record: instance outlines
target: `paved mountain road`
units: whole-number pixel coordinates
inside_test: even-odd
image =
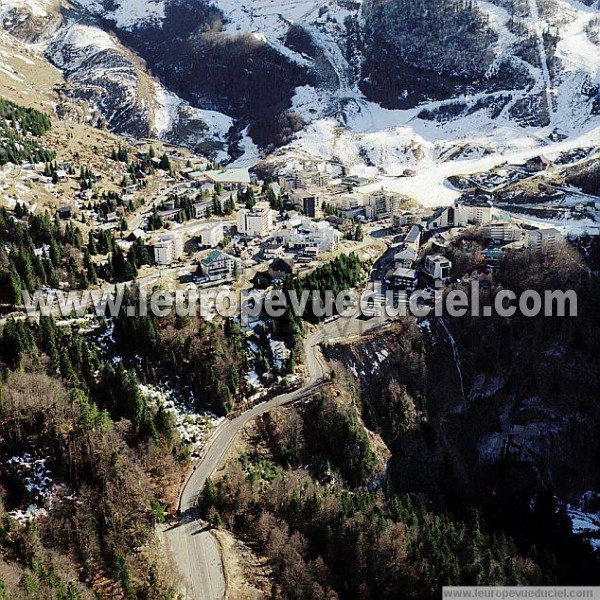
[[[173,559],[184,579],[184,597],[189,600],[220,600],[225,597],[225,582],[219,546],[215,538],[203,522],[197,518],[195,507],[197,498],[207,480],[223,463],[227,453],[236,436],[248,422],[272,409],[293,403],[315,392],[323,384],[328,369],[320,353],[320,344],[352,338],[372,331],[385,325],[388,320],[384,317],[377,317],[366,321],[352,318],[338,320],[322,325],[307,338],[304,346],[309,377],[304,386],[297,390],[271,399],[253,407],[233,420],[226,420],[216,430],[205,448],[203,456],[185,484],[180,497],[181,522],[165,532],[172,553]]]

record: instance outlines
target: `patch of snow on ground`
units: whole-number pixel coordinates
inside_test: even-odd
[[[566,509],[567,515],[571,521],[573,533],[585,539],[595,549],[600,549],[600,507],[599,494],[592,492],[586,492],[579,501],[576,506],[571,505],[567,505]]]
[[[160,84],[156,83],[156,99],[158,106],[155,112],[155,117],[154,122],[156,133],[159,138],[172,129],[179,117],[179,109],[183,101],[178,96],[162,87]]]
[[[85,61],[100,52],[110,50],[116,50],[117,46],[111,36],[107,33],[96,27],[79,24],[74,24],[67,29],[60,32],[56,39],[56,44],[50,52],[51,58],[59,68],[65,68],[71,71],[78,69]]]
[[[230,130],[233,125],[233,120],[224,114],[214,111],[198,109],[190,105],[175,94],[165,88],[159,83],[155,81],[156,99],[157,104],[154,114],[154,126],[157,137],[163,138],[173,130],[183,118],[201,121],[206,126],[206,130],[199,131],[198,140],[209,138],[221,142],[225,148]],[[224,161],[228,159],[227,151],[223,150],[215,157],[217,161]]]
[[[520,213],[514,213],[505,210],[515,222],[519,222],[537,227],[542,229],[549,228],[555,228],[565,236],[597,235],[600,234],[600,223],[588,218],[579,219],[568,216],[563,218],[545,219],[529,215],[524,215]]]
[[[47,458],[36,458],[27,452],[22,455],[13,457],[6,461],[5,467],[16,475],[22,484],[29,504],[25,510],[20,509],[9,512],[10,516],[19,522],[27,522],[47,514],[47,510],[51,507],[56,486],[51,473],[47,466]]]
[[[77,4],[82,6],[94,13],[114,22],[117,27],[127,30],[131,30],[146,24],[151,24],[162,25],[165,18],[165,0],[114,0],[109,10],[106,10],[101,0],[75,0]]]
[[[48,11],[52,3],[51,0],[3,0],[0,3],[0,17],[4,17],[13,10],[16,10],[30,12],[33,16],[43,18],[48,16]]]
[[[245,379],[249,385],[253,387],[258,389],[263,387],[259,377],[257,373],[254,371],[250,371],[250,372],[246,374]]]
[[[195,413],[175,400],[174,395],[169,391],[153,386],[140,384],[140,391],[153,407],[163,406],[167,412],[171,414],[175,421],[177,430],[182,440],[193,448],[193,454],[197,454],[203,447],[214,430],[224,419],[209,412],[201,413]]]
[[[132,29],[146,23],[162,24],[165,17],[165,2],[162,0],[117,0],[115,3],[116,6],[112,15],[117,26],[124,29]]]
[[[230,167],[235,168],[243,168],[247,167],[249,168],[255,165],[260,159],[260,151],[257,145],[254,143],[249,134],[249,126],[242,133],[242,139],[240,143],[240,147],[243,154],[240,157],[230,164]]]

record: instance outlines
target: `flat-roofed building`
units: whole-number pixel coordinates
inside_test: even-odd
[[[482,227],[482,234],[483,238],[495,242],[506,242],[508,243],[518,241],[526,237],[526,232],[519,225],[508,220],[503,220],[501,221],[493,221]]]
[[[439,208],[434,213],[428,222],[427,228],[431,230],[441,228],[464,226],[471,224],[486,224],[492,221],[493,209],[490,203],[486,200],[477,199],[468,203],[457,202],[452,206]]]
[[[371,193],[366,198],[365,203],[365,213],[367,218],[371,220],[377,220],[391,217],[394,201],[398,202],[398,196],[386,191],[383,190]]]
[[[411,210],[409,211],[395,211],[392,216],[392,226],[395,230],[399,230],[405,227],[417,224],[421,224],[426,214],[424,210]]]
[[[390,284],[397,289],[412,290],[416,288],[418,278],[416,269],[407,268],[399,266],[392,272]]]
[[[248,169],[241,168],[233,169],[212,170],[203,172],[203,176],[206,181],[213,184],[218,184],[226,188],[231,188],[239,186],[246,186],[250,185],[251,181],[250,175]]]
[[[312,218],[316,218],[321,216],[322,198],[319,193],[312,189],[311,190],[303,189],[290,191],[289,196],[290,200],[293,204],[296,207],[306,215]]]
[[[160,236],[158,240],[154,245],[155,262],[159,265],[168,265],[178,261],[183,253],[183,241],[180,235],[173,233],[169,234],[165,234]]]
[[[239,233],[253,237],[266,237],[273,228],[273,211],[267,206],[256,205],[253,209],[243,209],[238,212],[237,217],[237,227]]]
[[[544,229],[537,229],[528,232],[529,243],[529,247],[534,250],[542,252],[551,252],[557,249],[563,241],[563,238],[560,232],[554,228],[546,228]]]
[[[434,255],[432,256],[426,256],[425,262],[424,271],[434,279],[436,280],[445,281],[451,277],[452,262],[442,255]]]
[[[201,232],[201,242],[204,247],[214,248],[224,240],[224,232],[222,223],[215,223],[210,225]]]

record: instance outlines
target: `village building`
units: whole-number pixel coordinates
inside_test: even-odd
[[[563,238],[560,232],[554,228],[547,228],[543,229],[536,229],[528,232],[529,246],[532,250],[543,252],[551,252],[556,250],[563,242]]]
[[[410,211],[398,211],[393,213],[392,218],[392,228],[397,231],[405,227],[417,224],[421,224],[426,214],[424,210],[412,210]]]
[[[273,228],[273,211],[267,206],[262,206],[257,204],[253,209],[241,209],[237,215],[237,228],[239,233],[245,235],[252,237],[266,237]]]
[[[285,253],[285,246],[282,238],[274,238],[262,247],[264,257],[268,260],[270,259],[283,257]]]
[[[226,279],[230,279],[233,275],[237,261],[230,255],[218,250],[214,250],[200,262],[200,267],[201,273],[211,281],[216,281]]]
[[[127,241],[129,241],[134,242],[138,240],[142,240],[142,241],[146,240],[148,236],[146,232],[142,229],[138,228],[134,230],[126,237]]]
[[[395,254],[394,259],[395,264],[400,267],[411,268],[417,260],[418,255],[417,251],[413,249],[407,248]]]
[[[498,243],[509,243],[518,241],[525,238],[527,234],[519,225],[509,220],[502,220],[498,221],[493,221],[482,227],[481,231],[483,239]]]
[[[417,271],[415,269],[398,266],[392,273],[390,279],[390,283],[394,288],[412,291],[416,288],[418,279]]]
[[[365,215],[367,219],[374,221],[391,217],[393,209],[398,208],[400,200],[399,196],[383,190],[367,194],[364,201],[365,211]]]
[[[322,198],[316,190],[297,189],[289,192],[289,198],[294,207],[301,211],[303,214],[312,218],[318,218],[322,216],[321,207],[323,203]]]
[[[173,233],[161,235],[158,240],[154,245],[155,262],[159,265],[169,265],[179,260],[183,253],[183,240],[180,235]]]
[[[283,341],[270,340],[270,349],[274,360],[282,362],[290,359],[291,353],[290,349],[288,349]]]
[[[467,203],[457,202],[452,206],[439,208],[434,213],[428,221],[427,228],[431,230],[442,228],[465,226],[472,224],[486,224],[491,222],[494,212],[490,202],[484,199],[477,199]]]
[[[57,212],[57,216],[61,219],[64,220],[68,220],[72,218],[72,207],[70,206],[63,206],[65,207],[60,207]]]
[[[527,160],[525,164],[525,168],[530,172],[540,172],[544,171],[553,165],[551,160],[545,156],[541,155]]]
[[[211,223],[206,229],[202,230],[201,235],[201,242],[202,246],[210,248],[214,248],[220,244],[224,239],[224,229],[222,223]]]
[[[204,171],[203,173],[205,181],[216,185],[220,185],[224,188],[230,190],[239,187],[247,187],[252,183],[248,169],[239,168],[237,169],[228,169]]]
[[[425,258],[424,272],[435,280],[444,281],[449,279],[451,275],[452,263],[445,257],[441,255],[432,255]]]
[[[292,275],[294,271],[293,264],[289,261],[281,258],[277,258],[273,260],[269,267],[268,272],[272,279],[283,279],[287,276]]]
[[[421,228],[417,225],[413,225],[412,227],[406,236],[403,243],[406,250],[407,249],[414,250],[416,253],[419,250],[421,242]]]

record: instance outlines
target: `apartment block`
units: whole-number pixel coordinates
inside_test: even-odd
[[[253,237],[266,237],[273,228],[273,214],[271,209],[267,206],[261,206],[257,205],[252,209],[243,209],[238,212],[237,217],[237,228],[239,233]]]
[[[201,232],[201,242],[204,247],[214,248],[223,241],[224,237],[223,224],[221,223],[215,223],[217,224],[212,224],[206,229]]]
[[[154,250],[155,260],[158,265],[168,265],[178,261],[181,257],[183,253],[183,240],[179,234],[163,234],[154,245]]]

